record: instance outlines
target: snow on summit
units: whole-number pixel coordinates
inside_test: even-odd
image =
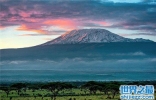
[[[70,44],[85,43],[98,43],[113,42],[152,42],[152,41],[144,39],[138,38],[140,39],[133,39],[125,38],[116,34],[113,33],[107,30],[103,29],[80,29],[78,30],[73,30],[69,32],[64,34],[59,37],[44,44],[42,45],[58,44]]]

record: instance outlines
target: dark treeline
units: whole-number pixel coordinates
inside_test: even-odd
[[[118,81],[102,82],[90,81],[88,82],[55,82],[37,83],[28,83],[24,82],[16,83],[6,83],[0,84],[0,90],[5,92],[7,96],[8,97],[11,91],[16,91],[16,93],[20,96],[26,96],[26,94],[24,94],[24,92],[26,93],[27,90],[30,90],[34,92],[37,90],[41,90],[39,91],[45,90],[51,93],[49,94],[44,95],[40,94],[40,97],[44,98],[45,97],[50,97],[51,99],[52,100],[56,100],[56,97],[59,96],[75,96],[79,94],[67,94],[59,93],[64,90],[78,89],[84,92],[85,93],[80,95],[98,95],[97,92],[107,96],[108,99],[113,99],[118,93],[119,95],[119,89],[120,85],[152,85],[156,86],[156,81],[138,81],[140,82],[135,81],[133,82],[129,81],[125,81],[117,82]],[[34,95],[34,98],[36,98],[36,95]],[[10,97],[10,100],[12,100],[12,97]]]

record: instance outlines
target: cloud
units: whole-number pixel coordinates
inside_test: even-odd
[[[6,28],[4,26],[0,26],[0,30]]]
[[[43,40],[48,40],[49,41],[53,39],[51,38],[43,38]]]
[[[156,2],[156,0],[142,0],[142,2],[148,3],[152,2]]]
[[[155,12],[156,6],[154,5],[150,5],[148,4],[154,1],[148,0],[143,0],[142,2],[134,3],[114,3],[109,0],[64,0],[52,1],[48,0],[42,1],[44,0],[29,1],[31,0],[18,0],[14,1],[10,0],[1,0],[0,3],[1,8],[0,19],[1,22],[0,27],[6,27],[16,25],[20,25],[19,29],[17,30],[24,31],[29,31],[34,32],[46,35],[52,32],[46,30],[42,30],[42,26],[46,26],[48,27],[52,26],[56,26],[60,28],[63,28],[64,31],[68,31],[76,28],[89,27],[94,27],[113,28],[117,28],[131,30],[136,30],[141,32],[139,33],[145,33],[146,31],[146,35],[150,35],[155,33],[156,25],[156,10]]]
[[[42,23],[45,25],[49,25],[58,26],[62,28],[66,28],[75,29],[77,26],[75,22],[69,19],[57,19],[53,20],[47,20]]]
[[[132,34],[122,34],[122,36],[133,36],[138,35],[136,36],[141,35],[146,35],[150,36],[148,35],[152,36],[156,36],[156,33],[134,33]]]
[[[145,56],[146,54],[142,52],[135,52],[133,53],[118,53],[110,54],[113,56]]]
[[[35,29],[36,27],[36,25],[34,29],[32,25],[31,27],[26,25],[22,25],[16,30],[25,31],[30,31],[39,33],[43,34],[47,34],[46,33],[44,30],[40,30],[38,29],[39,30]]]
[[[60,35],[62,34],[57,34],[59,33],[54,31],[53,33],[43,34],[22,34],[17,36],[37,36],[50,35]]]

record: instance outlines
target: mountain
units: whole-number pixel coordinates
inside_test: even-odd
[[[57,38],[48,42],[44,43],[43,45],[59,44],[73,44],[88,43],[98,43],[113,42],[153,42],[153,41],[145,39],[140,38],[134,39],[125,38],[116,34],[113,33],[107,30],[103,29],[81,29],[77,30],[73,30],[64,34]]]
[[[24,61],[31,60],[29,61],[40,60],[60,61],[61,61],[64,59],[75,59],[80,58],[88,60],[96,60],[100,59],[105,60],[112,60],[117,59],[122,60],[129,59],[133,60],[134,59],[145,59],[152,58],[154,59],[150,61],[152,62],[153,61],[154,63],[156,56],[156,42],[113,42],[111,43],[92,43],[72,44],[58,44],[39,46],[41,45],[27,48],[11,49],[4,49],[0,50],[0,53],[1,61]],[[0,62],[0,66],[4,63]],[[12,66],[11,64],[8,66]]]

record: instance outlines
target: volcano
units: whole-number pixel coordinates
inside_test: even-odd
[[[145,39],[140,38],[132,39],[123,37],[113,33],[107,30],[103,29],[80,29],[78,30],[73,30],[64,34],[57,38],[48,42],[44,43],[43,45],[59,44],[73,44],[88,43],[99,43],[114,42],[153,42],[153,41]]]

